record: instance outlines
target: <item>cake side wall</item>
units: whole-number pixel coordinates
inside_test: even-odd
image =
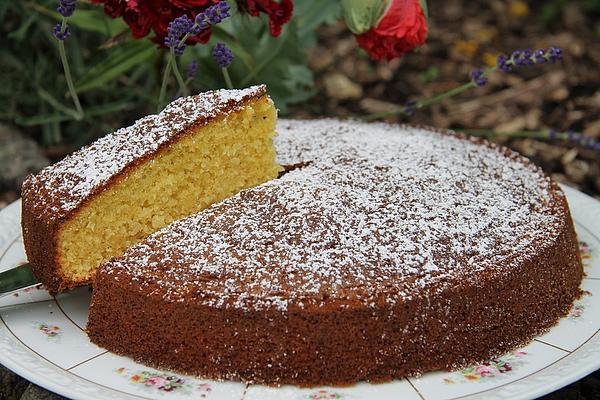
[[[579,263],[580,276],[580,282],[586,274],[584,270],[578,238],[575,228],[575,224],[567,201],[563,191],[555,182],[553,182],[556,188],[562,195],[562,199],[561,206],[564,207],[565,213],[565,223],[567,226],[565,235],[569,238],[568,239],[565,244],[565,254],[569,254],[577,260],[571,261]],[[580,289],[580,295],[583,293]]]
[[[555,242],[516,268],[468,282],[460,280],[450,282],[447,290],[391,306],[382,301],[379,306],[369,308],[358,305],[351,307],[291,308],[286,312],[274,310],[256,311],[208,307],[192,303],[171,303],[143,291],[126,276],[106,274],[102,269],[97,276],[87,331],[93,343],[151,365],[206,377],[276,384],[289,383],[309,386],[327,384],[347,384],[362,380],[386,381],[390,379],[438,369],[447,369],[494,357],[524,344],[551,327],[568,312],[573,302],[580,294],[579,286],[583,274],[572,224],[566,212],[562,232]]]
[[[33,272],[38,279],[46,288],[53,295],[65,289],[66,285],[58,264],[58,257],[56,252],[57,246],[57,223],[51,223],[45,220],[35,213],[32,203],[39,201],[36,188],[32,187],[32,177],[30,174],[23,184],[22,192],[21,215],[22,213],[21,222],[24,246],[28,261],[32,267]]]
[[[559,319],[567,315],[573,303],[581,294],[579,287],[583,274],[582,265],[578,257],[577,241],[567,214],[564,221],[562,233],[550,247],[540,249],[539,253],[512,270],[507,270],[502,274],[490,275],[488,279],[472,286],[457,287],[432,301],[430,311],[424,319],[423,326],[429,333],[427,341],[439,346],[427,346],[424,352],[420,354],[421,362],[430,369],[444,369],[485,361],[525,345],[536,336],[545,332],[557,323]]]

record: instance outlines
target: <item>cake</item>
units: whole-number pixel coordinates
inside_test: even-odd
[[[276,178],[281,168],[276,164],[273,142],[276,111],[263,85],[243,90],[214,91],[175,100],[160,113],[142,118],[132,125],[106,136],[25,180],[22,190],[22,223],[24,244],[29,261],[37,278],[54,294],[72,287],[89,283],[97,266],[175,220],[192,214],[243,189]]]
[[[285,172],[279,178],[244,190],[196,214],[165,227],[97,269],[87,331],[92,343],[153,366],[209,378],[271,384],[344,385],[363,380],[378,382],[439,369],[450,369],[489,359],[522,345],[554,325],[569,309],[578,295],[583,272],[575,233],[565,196],[558,185],[528,160],[503,147],[490,143],[424,128],[330,120],[279,121],[276,148]]]

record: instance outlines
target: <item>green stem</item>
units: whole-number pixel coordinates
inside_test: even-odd
[[[79,98],[75,90],[72,78],[64,44],[64,41],[60,40],[58,42],[59,52],[60,58],[63,65],[63,68],[69,91],[72,98],[77,111],[77,115],[75,119],[79,121],[83,118],[84,114]],[[64,17],[63,18],[61,28],[62,32],[64,32],[66,27],[66,21]]]
[[[358,118],[365,121],[372,121],[388,117],[393,115],[406,114],[407,114],[406,107],[404,106],[399,106],[394,108],[389,111],[382,112],[369,114],[368,115],[360,116]]]
[[[172,68],[180,89],[183,93],[185,96],[189,95],[189,92],[187,87],[180,72],[178,67],[176,58],[174,54],[174,50],[172,48],[170,51],[170,56],[172,59]]]
[[[191,33],[186,33],[182,38],[179,43],[178,46],[179,47],[180,47],[185,44],[186,40],[191,36]]]
[[[276,47],[271,51],[269,53],[255,69],[248,74],[244,80],[240,85],[240,87],[245,87],[268,65],[276,58],[278,57],[284,46],[287,40],[287,33],[290,30],[285,30],[276,42]]]
[[[62,133],[61,135],[60,125],[58,122],[54,122],[52,125],[53,139],[55,144],[56,143],[61,143],[62,139]]]
[[[430,98],[417,101],[413,109],[421,109],[441,102],[448,98],[455,96],[473,88],[478,87],[476,83],[472,81],[466,83]],[[399,106],[389,111],[371,114],[361,117],[361,119],[368,121],[375,120],[398,114],[408,114],[406,106]],[[482,77],[486,77],[497,70],[497,67],[492,67],[483,72]]]
[[[233,89],[233,85],[227,68],[222,68],[222,72],[228,89]]]
[[[38,96],[49,104],[55,109],[67,115],[71,118],[77,120],[80,116],[77,111],[62,104],[51,95],[51,94],[40,87],[38,87],[37,92]]]
[[[512,138],[520,138],[543,139],[550,140],[550,131],[546,130],[540,131],[520,131],[498,132],[491,129],[455,129],[458,131],[463,132],[468,135],[473,136],[489,138],[503,137]],[[556,140],[569,141],[569,135],[565,132],[558,132],[554,134]]]
[[[187,78],[184,83],[185,84],[185,88],[188,88],[189,83],[193,80],[191,78]],[[183,95],[182,89],[180,88],[177,93],[176,96],[178,97]],[[189,89],[188,90],[189,92]]]
[[[420,109],[431,105],[436,104],[446,99],[457,95],[477,86],[474,82],[471,81],[462,85],[435,96],[431,98],[420,101],[419,100],[414,108]]]
[[[173,58],[171,54],[169,54],[167,64],[164,71],[162,83],[158,101],[157,108],[157,113],[160,112],[163,107],[166,94],[167,83],[170,73],[170,71],[172,63],[172,58]]]

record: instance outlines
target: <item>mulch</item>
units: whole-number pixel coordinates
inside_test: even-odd
[[[545,18],[549,2],[450,0],[431,6],[429,39],[426,46],[400,60],[388,62],[373,62],[361,52],[342,23],[321,28],[319,46],[310,53],[310,64],[316,75],[318,93],[309,103],[296,106],[292,114],[298,117],[349,117],[387,111],[410,100],[428,97],[467,82],[474,67],[492,66],[500,53],[510,54],[515,49],[561,47],[565,54],[564,60],[556,65],[531,66],[511,73],[496,72],[485,87],[474,89],[438,105],[419,111],[412,117],[391,117],[386,120],[455,129],[488,129],[499,134],[493,140],[509,147],[530,158],[558,181],[569,185],[600,199],[600,152],[563,142],[502,137],[501,132],[528,130],[555,130],[561,132],[572,130],[591,140],[600,140],[600,16],[586,13],[579,2],[565,2],[561,12],[552,19]]]

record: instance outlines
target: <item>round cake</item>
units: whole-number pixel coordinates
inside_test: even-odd
[[[580,293],[579,286],[583,273],[574,229],[565,196],[556,183],[526,159],[505,148],[487,142],[423,128],[329,120],[291,121],[279,121],[276,143],[280,162],[287,170],[280,178],[245,190],[197,214],[169,225],[98,269],[87,330],[93,343],[148,364],[210,378],[277,384],[347,384],[362,380],[381,381],[438,369],[448,369],[493,357],[528,342],[564,316]]]

